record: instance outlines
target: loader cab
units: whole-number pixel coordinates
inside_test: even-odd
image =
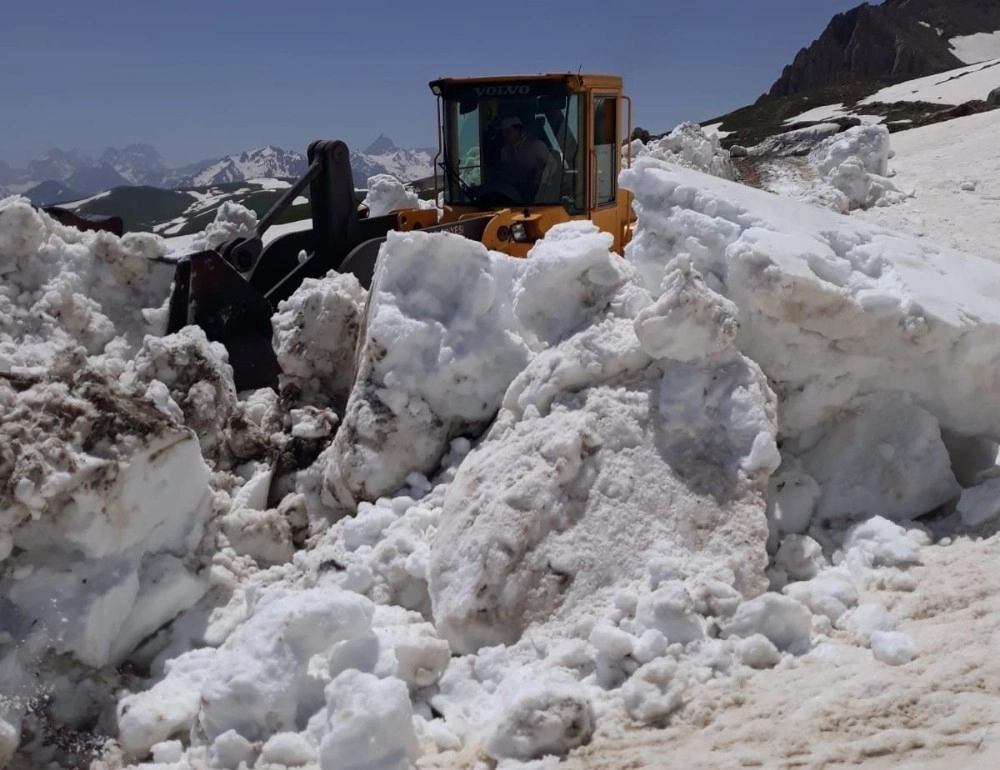
[[[443,222],[486,211],[510,209],[531,220],[536,238],[555,223],[572,219],[589,219],[615,236],[615,249],[620,249],[628,239],[629,201],[618,191],[617,180],[622,164],[623,145],[631,132],[631,102],[623,94],[620,76],[557,73],[546,75],[476,78],[451,78],[432,81],[429,87],[438,98],[439,142],[435,182],[444,200]],[[500,243],[498,249],[522,257],[530,247],[530,243]],[[501,127],[516,122],[522,130],[515,134]],[[519,139],[519,146],[503,150],[506,143]]]

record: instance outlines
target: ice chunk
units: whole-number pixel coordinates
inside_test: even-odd
[[[957,508],[962,520],[963,524],[969,527],[978,527],[1000,517],[1000,478],[993,478],[962,492]]]

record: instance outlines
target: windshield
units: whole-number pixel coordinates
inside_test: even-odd
[[[584,187],[583,158],[578,146],[581,133],[579,98],[575,93],[555,91],[549,83],[545,93],[534,95],[537,86],[511,84],[464,89],[444,97],[445,202],[454,205],[475,205],[484,208],[498,206],[561,205],[571,214],[584,211]]]

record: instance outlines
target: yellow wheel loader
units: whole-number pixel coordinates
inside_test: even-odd
[[[613,235],[615,251],[623,248],[631,236],[631,201],[616,185],[624,151],[631,134],[631,101],[623,93],[620,76],[560,73],[524,76],[444,78],[429,83],[438,103],[439,150],[435,160],[434,190],[443,200],[443,213],[433,209],[396,210],[384,216],[370,217],[356,205],[348,146],[340,141],[314,141],[308,148],[308,171],[264,214],[250,238],[236,238],[217,248],[179,257],[169,311],[168,334],[194,323],[227,348],[238,390],[277,385],[279,368],[272,346],[271,317],[279,302],[289,297],[307,277],[321,277],[331,270],[354,274],[369,289],[381,246],[390,231],[453,231],[513,257],[522,257],[554,224],[586,218]],[[306,188],[310,189],[312,229],[282,235],[263,247],[262,235]]]

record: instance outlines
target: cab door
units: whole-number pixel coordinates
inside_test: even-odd
[[[620,122],[621,98],[619,93],[608,91],[595,91],[590,94],[589,114],[591,119],[588,131],[590,142],[588,205],[591,220],[602,230],[613,234],[615,239],[613,249],[620,253],[622,246],[622,225],[618,198],[619,194],[617,182],[620,165],[621,149]]]

